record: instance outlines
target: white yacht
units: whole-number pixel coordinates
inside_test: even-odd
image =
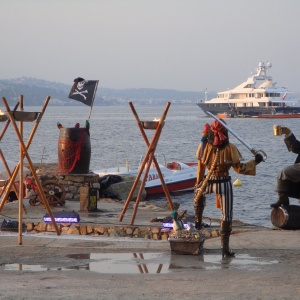
[[[287,87],[276,87],[271,76],[267,76],[267,72],[272,66],[271,62],[260,62],[255,74],[249,77],[246,81],[234,88],[226,91],[219,92],[217,97],[210,100],[206,99],[197,103],[197,104],[204,112],[208,111],[216,115],[219,115],[223,117],[276,117],[300,117],[300,107],[298,106],[296,101],[291,98],[291,93]]]

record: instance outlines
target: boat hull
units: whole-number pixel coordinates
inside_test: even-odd
[[[264,118],[277,119],[294,118],[300,118],[300,113],[295,113],[297,114],[278,114],[272,115],[262,114],[254,117],[259,118]]]
[[[180,163],[182,162],[171,162],[167,164],[167,167],[160,165],[160,170],[163,176],[166,185],[169,192],[182,191],[186,191],[193,190],[196,182],[196,178],[197,168],[198,163],[196,162]],[[156,168],[150,168],[145,182],[145,188],[147,195],[159,194],[164,192],[160,178],[158,172]],[[130,170],[127,168],[109,168],[111,169],[93,171],[100,176],[110,175],[123,175],[128,174],[136,177],[139,172],[139,169]],[[142,172],[140,180],[144,177],[144,172]]]
[[[204,102],[196,103],[205,113],[208,111],[216,115],[229,115],[232,117],[257,117],[259,116],[271,118],[298,118],[300,113],[300,107],[238,107],[234,113],[230,107],[226,108],[226,104],[209,104]]]
[[[166,183],[167,188],[169,192],[182,191],[192,191],[194,188],[196,182],[196,178],[194,176],[193,178],[186,180],[178,181],[176,182]],[[164,193],[164,191],[161,183],[159,179],[159,183],[153,184],[152,184],[148,182],[145,186],[145,188],[147,195],[150,195]]]

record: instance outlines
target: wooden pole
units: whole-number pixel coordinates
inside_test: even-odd
[[[45,101],[41,112],[40,113],[37,119],[33,128],[26,144],[26,150],[28,150],[38,126],[43,115],[45,111],[47,106],[50,99],[50,96],[48,96]],[[19,163],[18,163],[13,172],[7,187],[6,189],[0,205],[0,213],[7,199],[7,198],[12,185],[18,173],[19,169]],[[8,106],[5,97],[2,97],[2,101]]]
[[[144,175],[136,201],[136,204],[133,213],[131,221],[131,225],[133,225],[136,214],[140,198],[142,193],[142,189],[144,188],[149,169],[153,159],[155,150],[162,130],[167,113],[171,103],[168,102],[162,116],[159,121],[154,136],[153,136],[151,144],[148,145],[148,150],[146,154],[140,167],[140,169],[128,196],[122,211],[119,217],[119,221],[122,221],[124,215],[131,200],[134,191],[140,178],[143,171],[145,171]],[[141,124],[135,110],[133,110],[134,116],[135,114],[137,121],[138,119],[138,124]],[[174,207],[170,198],[170,207]],[[133,108],[131,101],[129,105]],[[145,170],[146,163],[148,164]],[[146,138],[147,142],[149,140]],[[157,163],[158,169],[159,167]]]
[[[143,173],[145,166],[147,162],[147,159],[149,155],[148,152],[150,153],[149,150],[148,151],[141,165],[138,173],[136,177],[132,187],[130,191],[124,206],[122,211],[119,217],[119,221],[122,221],[124,215],[131,200],[133,194],[136,188],[137,184],[138,183],[142,173]]]
[[[10,123],[10,119],[8,119],[1,133],[0,137],[0,141],[1,141]],[[18,101],[13,110],[14,111],[18,108],[19,104],[19,101]]]
[[[170,196],[169,191],[165,183],[163,176],[156,158],[154,154],[153,159],[153,161],[157,170],[158,174],[162,184],[163,189],[169,204],[171,210],[173,210],[174,209],[172,201]],[[136,119],[137,123],[137,124],[144,139],[146,143],[147,147],[149,147],[150,143],[149,144],[148,138],[145,132],[141,122],[134,107],[133,106],[132,102],[129,102],[129,106],[130,106],[133,113]]]
[[[146,182],[146,180],[148,176],[149,170],[153,159],[155,148],[150,152],[148,159],[148,162],[146,166],[143,179],[137,196],[135,205],[134,207],[132,216],[130,224],[133,226],[136,215],[138,207],[142,193],[144,187]]]
[[[7,163],[3,154],[2,150],[0,148],[0,156],[9,178],[11,178],[11,173]],[[0,135],[0,141],[1,141],[6,132],[7,129],[10,123],[10,120],[9,117]],[[12,184],[13,189],[17,196],[18,193],[18,190],[14,182],[13,181],[13,186]],[[3,189],[2,189],[0,193],[0,197],[2,197],[2,195],[6,188],[6,183]],[[19,104],[19,101],[18,101],[15,106],[13,110],[14,111],[18,108]],[[25,213],[27,213],[25,207],[23,206]]]
[[[2,150],[0,148],[0,156],[2,160],[4,166],[8,175],[8,178],[11,178],[12,174],[10,171],[9,167],[4,157]],[[13,181],[12,187],[14,191],[16,194],[16,195],[18,194],[18,190],[14,182]],[[5,189],[3,189],[0,193],[0,197],[1,197]],[[6,189],[6,184],[5,187]]]
[[[136,178],[129,194],[126,201],[123,209],[119,218],[119,221],[122,221],[124,215],[131,200],[132,196],[134,192],[138,182],[143,172],[147,162],[148,162],[150,153],[151,153],[156,141],[157,137],[157,136],[159,133],[158,129],[160,128],[160,124],[159,124],[151,143],[145,156],[140,167],[138,174]],[[145,173],[144,177],[145,179],[145,175],[146,175]],[[143,188],[142,185],[141,188]]]
[[[23,151],[20,143],[20,150],[19,166],[20,164],[19,173],[19,209],[18,228],[18,244],[21,245],[22,245],[22,233],[23,227],[22,216],[23,196]],[[21,121],[20,120],[19,125],[20,138],[23,140],[23,122]],[[23,109],[23,97],[21,94],[19,102],[20,104],[19,109],[22,113]]]
[[[90,112],[89,113],[88,120],[90,120],[92,109],[96,93],[99,81],[97,81],[94,91],[93,95],[93,99],[90,107]]]
[[[20,143],[20,147],[23,152],[23,153],[22,157],[26,156],[28,163],[38,189],[39,193],[39,195],[42,199],[42,201],[46,207],[46,208],[51,219],[54,227],[56,231],[57,235],[60,235],[60,232],[58,228],[53,214],[49,206],[49,204],[46,198],[44,193],[40,182],[37,176],[30,157],[28,153],[28,147],[26,147],[23,141],[15,121],[12,113],[7,103],[5,98],[2,98],[2,99],[7,110],[8,115],[15,130],[15,131]],[[33,128],[29,140],[31,141],[33,137],[33,132],[34,128]],[[38,117],[39,121],[40,121],[41,117]],[[20,166],[20,162],[19,161],[18,167]]]

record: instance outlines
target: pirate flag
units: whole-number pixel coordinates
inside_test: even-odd
[[[94,100],[99,80],[89,80],[89,81],[79,77],[79,78],[74,79],[74,83],[69,94],[68,98],[76,100],[81,102],[87,105],[92,107]]]

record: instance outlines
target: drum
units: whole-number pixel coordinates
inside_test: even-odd
[[[85,128],[61,128],[59,137],[58,142],[58,167],[59,173],[64,174],[85,174],[89,173],[89,169],[91,154],[91,147],[90,138]]]
[[[276,227],[283,229],[300,229],[300,206],[296,205],[291,205],[287,206],[275,208],[271,211],[271,216],[270,216],[272,224]]]

